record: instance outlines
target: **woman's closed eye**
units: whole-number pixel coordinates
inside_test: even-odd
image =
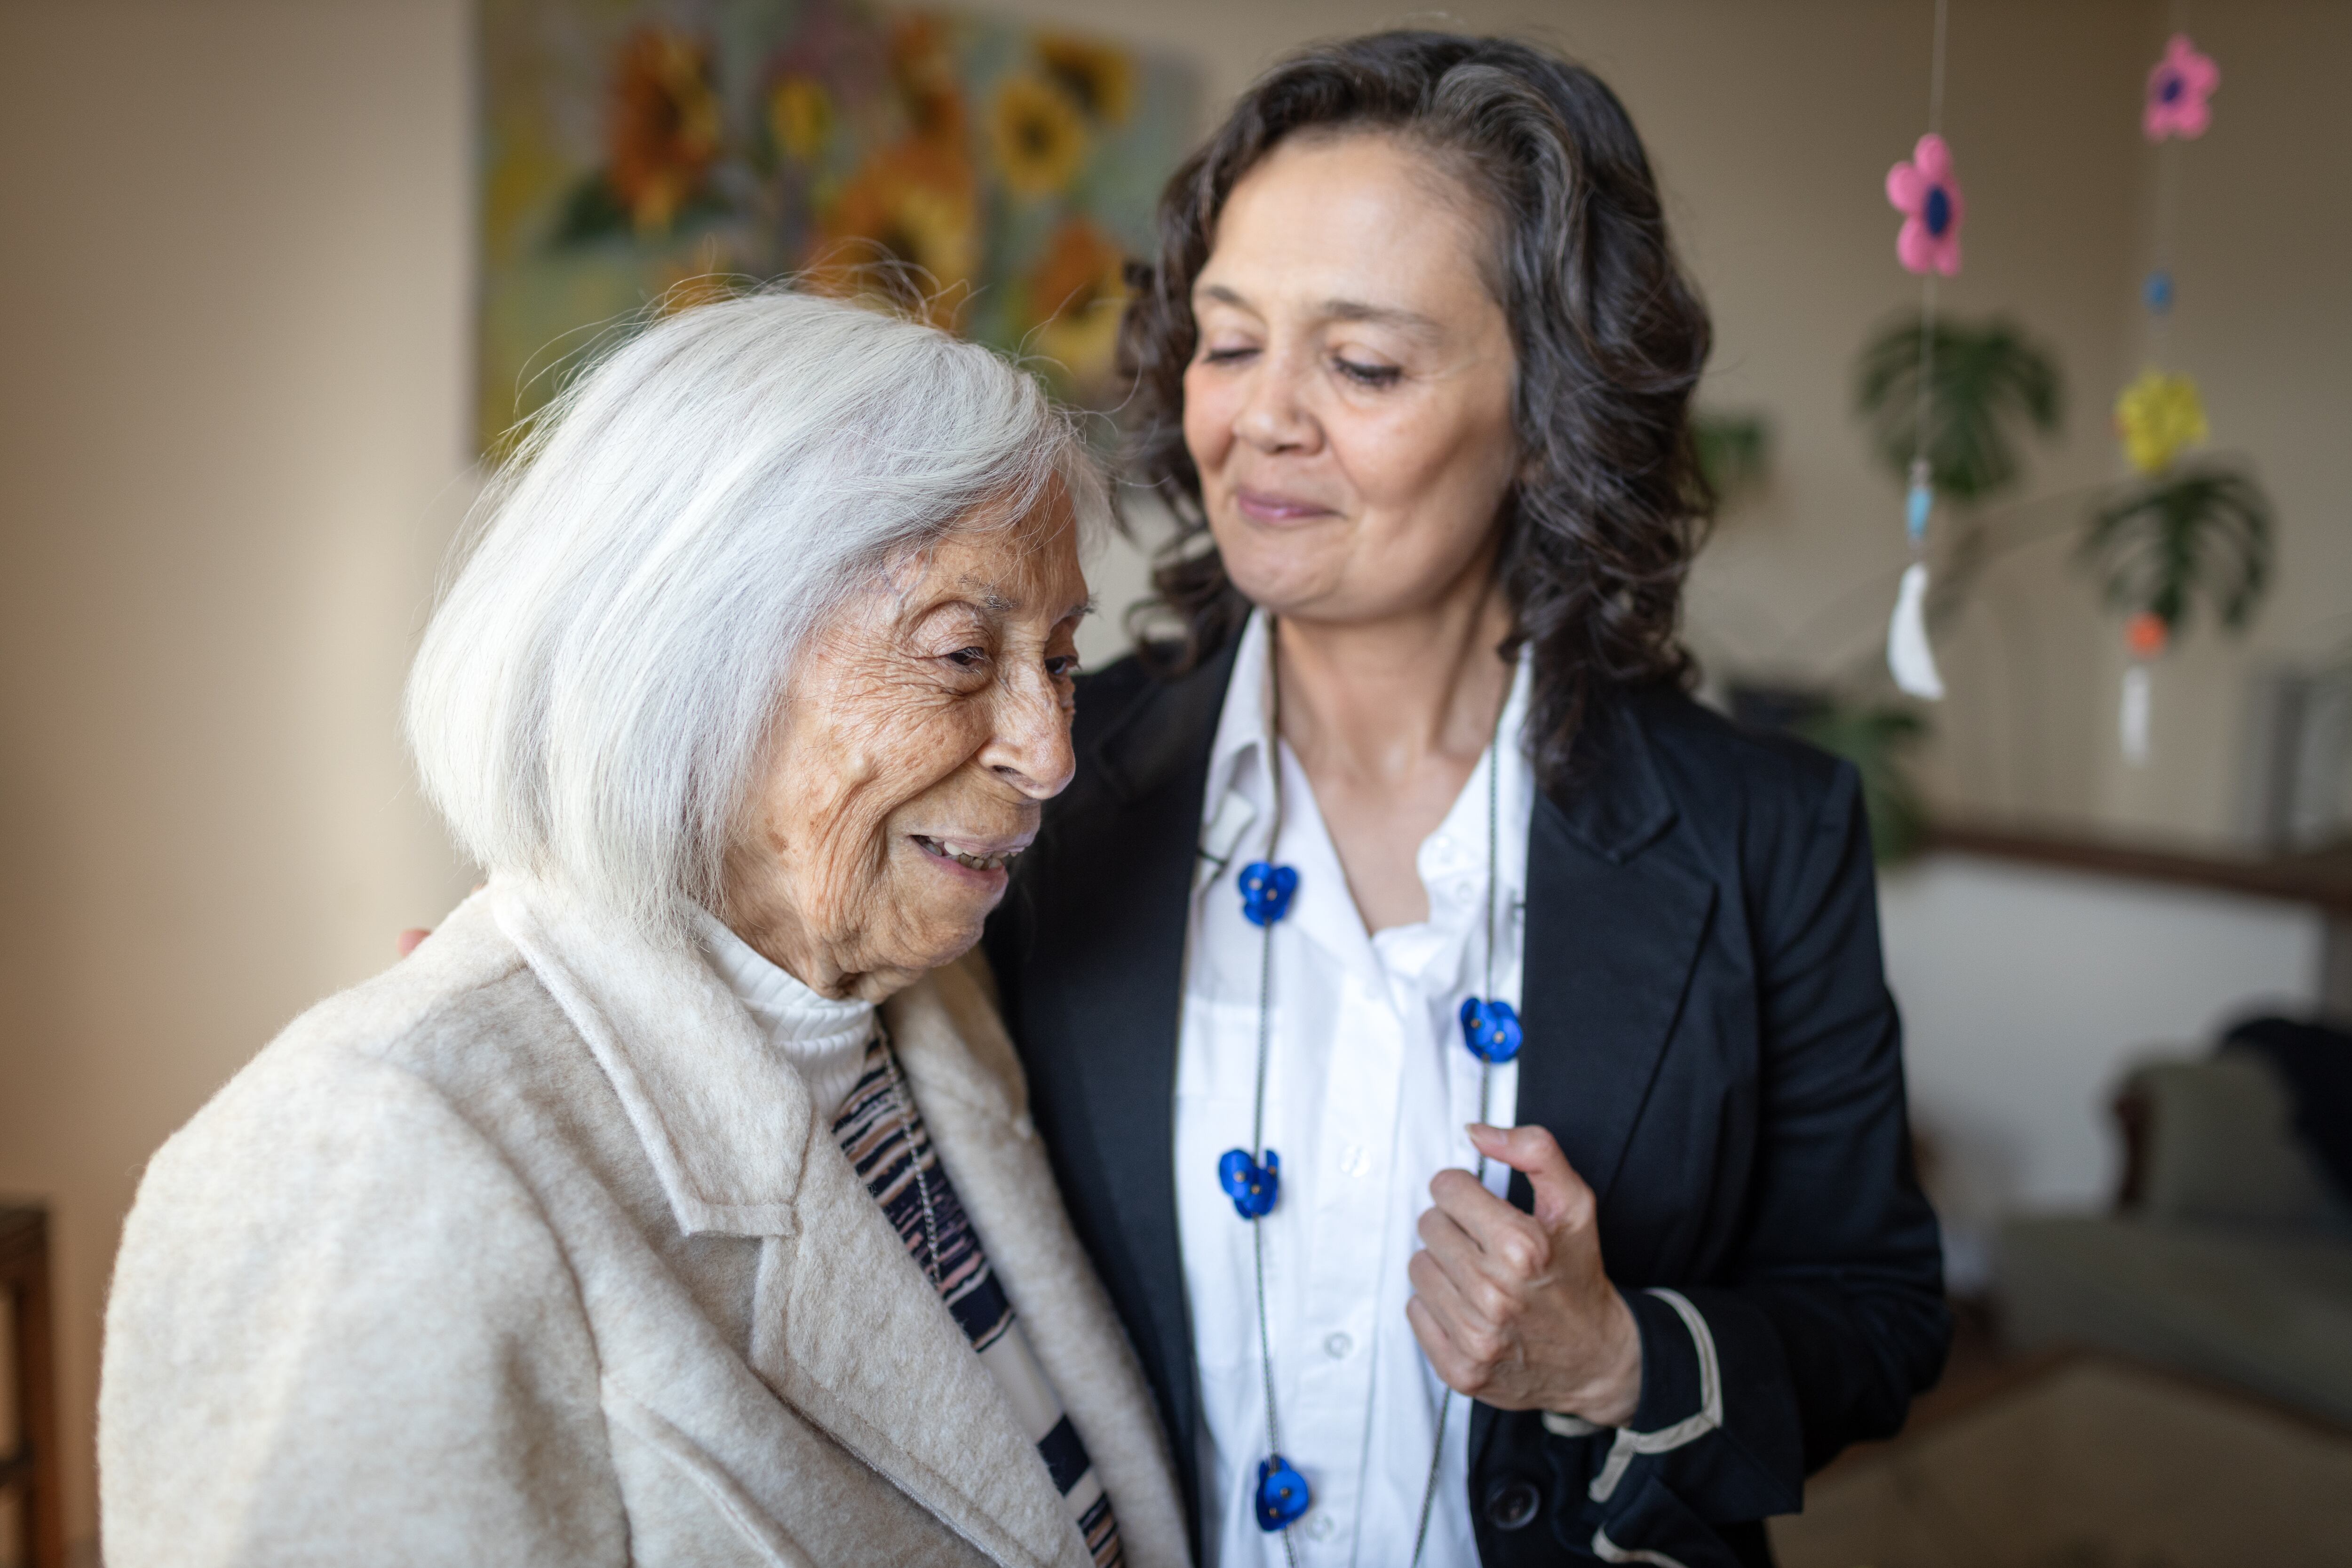
[[[1255,345],[1244,344],[1210,348],[1203,351],[1201,356],[1202,363],[1211,364],[1230,364],[1236,363],[1255,355],[1258,351]]]
[[[1335,358],[1333,364],[1339,374],[1360,385],[1374,388],[1384,388],[1394,385],[1402,377],[1402,371],[1401,366],[1368,364],[1342,358]]]
[[[961,669],[983,669],[991,659],[987,648],[977,646],[969,646],[952,651],[943,656],[947,661]]]

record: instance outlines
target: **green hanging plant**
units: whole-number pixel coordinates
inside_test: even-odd
[[[1759,416],[1706,412],[1694,416],[1691,429],[1698,465],[1719,505],[1729,506],[1760,486],[1766,475],[1769,451],[1769,429]]]
[[[1979,325],[1943,318],[1925,335],[1915,315],[1893,321],[1864,346],[1858,365],[1856,405],[1868,422],[1874,454],[1898,482],[1905,481],[1918,447],[1923,336],[1930,348],[1927,457],[1931,483],[1938,495],[1971,507],[2013,485],[2022,471],[2016,434],[2024,429],[2047,437],[2061,425],[2063,386],[2054,359],[2014,324],[1998,318]]]
[[[2268,585],[2272,555],[2272,510],[2266,496],[2251,479],[2226,466],[2201,464],[2171,470],[2124,491],[2095,509],[2080,552],[2105,574],[2105,598],[2114,608],[2154,615],[2173,633],[2185,626],[2194,601],[2201,598],[2222,626],[2232,630],[2243,628]]]

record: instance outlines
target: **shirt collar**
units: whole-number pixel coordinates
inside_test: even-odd
[[[1264,609],[1253,609],[1239,640],[1207,768],[1197,889],[1222,873],[1235,858],[1255,851],[1251,830],[1271,808],[1270,778],[1275,761],[1268,752],[1273,674],[1270,622]],[[1531,648],[1522,647],[1496,731],[1503,740],[1497,805],[1499,823],[1505,824],[1499,841],[1498,895],[1511,900],[1524,896],[1526,822],[1532,808],[1533,772],[1524,742],[1534,682]],[[1483,763],[1439,828],[1422,847],[1422,872],[1428,879],[1430,854],[1453,847],[1485,860],[1486,764]]]

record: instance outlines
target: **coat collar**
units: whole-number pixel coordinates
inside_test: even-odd
[[[488,890],[498,923],[557,1002],[613,1083],[682,1231],[747,1236],[791,1235],[814,1120],[811,1099],[797,1072],[761,1037],[751,1017],[691,944],[657,945],[627,922],[532,879],[500,877]]]
[[[817,1117],[797,1073],[760,1035],[747,1012],[691,945],[667,948],[547,886],[502,878],[490,889],[497,922],[583,1039],[614,1086],[682,1230],[763,1239],[754,1293],[750,1363],[773,1390],[995,1561],[1027,1568],[1085,1563],[1085,1546],[1008,1399]],[[954,1063],[954,1042],[930,1038],[919,1055],[938,1092],[983,1101],[988,1118],[1015,1115],[1002,1091],[990,1102],[972,1065]],[[940,1154],[951,1172],[961,1151],[940,1139]]]

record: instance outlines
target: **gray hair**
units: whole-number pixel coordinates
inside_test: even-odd
[[[624,342],[563,392],[500,471],[478,511],[478,540],[444,593],[409,676],[404,724],[425,792],[477,865],[551,879],[658,933],[683,931],[689,903],[717,908],[727,854],[798,649],[837,605],[979,513],[1018,520],[1060,485],[1090,533],[1108,510],[1100,470],[1077,429],[1031,378],[988,350],[916,321],[801,293],[772,289],[677,312]]]

